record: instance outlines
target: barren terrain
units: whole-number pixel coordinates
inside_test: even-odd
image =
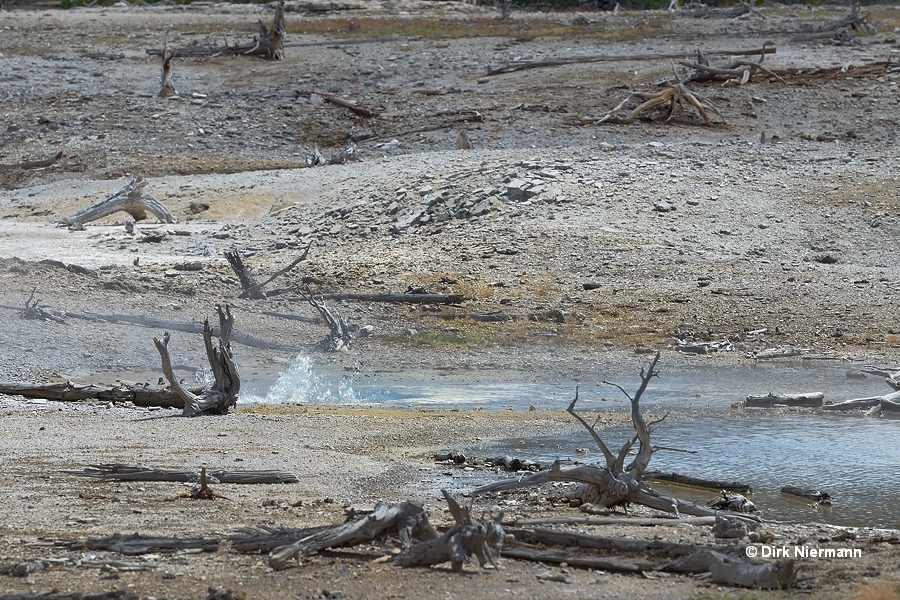
[[[282,347],[234,346],[246,390],[261,395],[294,358],[324,336],[323,328],[274,315],[314,316],[295,291],[260,300],[239,299],[240,285],[222,253],[235,248],[262,280],[310,250],[306,260],[266,288],[308,285],[315,293],[402,293],[411,286],[466,296],[458,307],[329,301],[355,327],[373,327],[348,353],[315,355],[317,367],[333,374],[462,381],[591,380],[639,369],[644,349],[661,348],[670,364],[741,361],[766,348],[800,349],[806,359],[895,364],[900,335],[896,319],[898,216],[898,10],[880,6],[868,16],[879,32],[860,31],[853,42],[791,40],[844,15],[846,9],[773,6],[742,17],[661,12],[518,13],[502,23],[490,9],[457,3],[288,3],[285,61],[226,56],[174,59],[176,97],[159,98],[160,50],[164,31],[175,48],[250,39],[272,16],[271,6],[194,3],[188,6],[9,10],[0,19],[0,380],[95,383],[158,380],[160,362],[150,338],[163,332],[109,317],[124,314],[180,323],[201,322],[219,303],[232,305],[239,331]],[[569,431],[574,425],[559,411],[425,411],[323,406],[245,407],[224,418],[178,419],[175,413],[101,404],[63,405],[0,396],[3,474],[9,500],[0,527],[0,564],[82,557],[52,542],[124,532],[212,536],[263,523],[296,527],[340,520],[342,506],[409,498],[420,485],[465,488],[429,460],[432,452],[478,439]],[[0,590],[13,594],[114,591],[143,598],[203,598],[209,587],[248,597],[470,597],[473,584],[490,597],[714,597],[742,594],[686,576],[644,577],[502,560],[500,572],[401,569],[375,561],[383,545],[314,557],[297,568],[273,573],[263,557],[232,553],[155,555],[139,559],[148,570],[61,564],[20,577],[0,575]],[[651,90],[700,47],[715,65],[734,59],[713,52],[759,48],[769,41],[778,49],[762,63],[779,77],[757,73],[747,84],[688,83],[722,112],[708,128],[688,104],[667,124],[663,113],[625,125],[585,123],[608,112],[634,90]],[[179,485],[93,482],[57,472],[99,462],[292,470],[303,478],[296,486],[217,486],[230,499],[206,502],[175,498]],[[823,598],[846,598],[863,585],[888,595],[897,587],[897,532],[861,529],[854,534],[863,559],[802,561],[799,587]],[[148,178],[147,192],[165,204],[179,223],[137,222],[120,212],[76,231],[58,225],[64,218],[113,194],[139,173]],[[593,527],[598,533],[720,543],[705,526],[644,527]],[[175,330],[171,344],[176,373],[190,379],[204,362],[200,337]],[[489,67],[517,61],[681,53],[686,57],[580,62],[488,75]],[[563,504],[524,494],[480,508],[538,515],[575,513]],[[838,532],[823,525],[773,525],[780,543],[832,539]],[[678,342],[730,342],[732,350],[699,357],[675,353]],[[30,294],[67,323],[20,318]],[[437,522],[449,521],[435,492],[422,499]],[[328,100],[332,95],[373,111],[368,117]],[[473,149],[457,149],[459,132],[465,132]]]

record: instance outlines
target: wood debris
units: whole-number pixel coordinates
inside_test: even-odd
[[[290,472],[265,470],[253,470],[239,471],[217,470],[207,471],[204,466],[201,471],[193,470],[171,470],[161,469],[140,465],[133,465],[114,463],[89,465],[81,469],[64,470],[65,473],[77,476],[119,481],[194,482],[199,480],[201,473],[206,472],[206,476],[218,483],[231,484],[269,484],[296,483],[300,481],[296,475]]]
[[[161,202],[149,195],[144,190],[148,182],[141,174],[134,178],[119,191],[105,200],[90,206],[62,220],[62,224],[74,229],[83,228],[84,224],[120,211],[128,212],[136,221],[147,219],[150,212],[162,222],[169,223],[177,223],[176,219]]]
[[[678,108],[688,106],[693,107],[707,126],[713,125],[707,112],[712,112],[725,122],[724,118],[715,105],[698,93],[690,91],[676,74],[675,80],[667,82],[664,90],[655,92],[641,91],[631,91],[627,97],[608,113],[599,117],[581,117],[571,124],[583,125],[608,123],[621,124],[629,124],[638,119],[644,113],[664,105],[668,104],[668,111],[664,122],[669,123],[675,116]],[[631,103],[636,100],[641,103],[636,107],[623,115],[619,114]]]
[[[227,414],[230,408],[236,404],[241,385],[241,381],[234,362],[230,344],[230,336],[233,325],[233,318],[227,305],[223,311],[222,306],[215,306],[219,319],[219,342],[217,348],[212,345],[212,329],[207,318],[204,324],[203,338],[209,364],[214,377],[214,384],[199,394],[195,394],[184,387],[174,374],[168,349],[169,333],[165,332],[162,337],[153,339],[162,361],[162,370],[172,389],[184,403],[183,416],[196,416],[202,414]]]

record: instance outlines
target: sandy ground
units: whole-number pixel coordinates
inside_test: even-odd
[[[165,29],[175,47],[251,38],[272,13],[266,6],[195,4],[185,7],[12,10],[0,14],[0,379],[21,381],[156,381],[161,374],[151,338],[162,331],[114,321],[108,315],[144,316],[181,324],[202,321],[219,304],[231,304],[239,330],[283,349],[235,346],[245,388],[261,394],[292,361],[325,335],[323,329],[272,314],[313,316],[294,291],[262,300],[245,300],[222,252],[237,248],[260,278],[288,265],[309,246],[308,259],[267,288],[308,285],[317,292],[403,292],[410,286],[467,296],[456,308],[334,302],[331,306],[355,326],[375,329],[349,352],[313,357],[322,371],[440,382],[562,380],[574,382],[634,372],[650,349],[662,348],[670,364],[740,364],[766,348],[800,349],[804,359],[896,364],[897,204],[897,41],[898,13],[892,6],[872,11],[878,30],[851,44],[792,42],[793,34],[840,17],[844,10],[772,7],[741,19],[652,12],[520,14],[502,25],[488,9],[453,3],[402,3],[317,14],[309,4],[289,5],[287,59],[276,63],[243,57],[179,58],[174,67],[179,97],[158,99],[159,64],[145,51],[159,47]],[[342,520],[344,506],[369,507],[377,500],[419,499],[439,525],[451,521],[437,490],[471,488],[473,474],[433,464],[430,455],[483,439],[573,432],[571,418],[559,411],[392,410],[307,403],[278,409],[246,406],[223,418],[181,419],[173,412],[102,404],[68,405],[0,396],[4,482],[10,499],[0,526],[0,564],[49,561],[25,576],[0,575],[0,594],[111,592],[111,597],[197,598],[217,591],[247,598],[471,597],[473,584],[490,597],[738,597],[747,592],[680,575],[628,575],[502,559],[500,571],[452,573],[446,568],[403,570],[378,560],[392,545],[377,544],[312,557],[296,568],[274,573],[265,558],[229,552],[130,557],[94,551],[103,568],[74,565],[86,552],[61,542],[126,532],[224,538],[242,526],[307,526]],[[572,125],[610,110],[632,91],[671,75],[671,60],[587,62],[487,76],[488,66],[512,61],[762,47],[769,40],[778,50],[763,63],[784,79],[757,77],[745,85],[696,84],[695,90],[716,103],[726,120],[707,128],[689,107],[671,122],[641,120],[629,125]],[[861,559],[800,560],[798,589],[822,598],[889,597],[896,591],[897,532],[860,528],[852,538],[824,525],[772,524],[777,543],[861,548]],[[96,482],[59,472],[99,462],[141,463],[159,467],[278,469],[300,474],[301,484],[277,486],[215,486],[228,499],[205,502],[176,497],[186,484]],[[140,172],[148,178],[147,190],[178,218],[173,225],[142,221],[129,233],[124,212],[72,231],[58,222],[115,192]],[[476,508],[511,515],[579,515],[555,489],[486,499]],[[584,527],[596,533],[717,544],[708,527]],[[172,342],[176,374],[191,379],[204,363],[199,336],[175,331]],[[45,308],[65,317],[66,324],[19,318],[31,291]],[[680,342],[730,344],[731,349],[696,358],[674,352]],[[331,93],[377,111],[370,119],[324,100]],[[307,167],[317,149],[330,160],[351,147],[351,162]],[[25,165],[62,151],[64,156],[45,168]],[[456,150],[458,132],[465,130],[475,149]],[[471,318],[491,314],[511,319],[487,323]]]

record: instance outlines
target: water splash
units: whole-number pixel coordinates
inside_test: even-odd
[[[297,356],[288,368],[281,373],[266,395],[260,399],[260,403],[267,404],[273,404],[307,402],[355,402],[359,400],[354,389],[352,376],[344,376],[339,381],[335,381],[314,371],[314,361],[309,357],[302,354]]]

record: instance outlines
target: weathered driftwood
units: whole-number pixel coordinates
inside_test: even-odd
[[[779,81],[785,83],[781,77],[772,71],[762,66],[763,61],[766,54],[765,50],[770,42],[766,42],[763,47],[759,60],[755,62],[750,60],[742,59],[733,60],[726,64],[718,67],[709,64],[708,57],[698,49],[695,62],[691,63],[682,60],[679,64],[693,71],[681,77],[684,83],[703,81],[722,81],[724,85],[733,84],[743,85],[749,82],[753,76],[760,72],[764,73],[770,77]]]
[[[260,19],[259,24],[259,33],[251,42],[240,44],[230,44],[226,38],[223,46],[207,45],[203,46],[195,45],[173,50],[180,57],[201,57],[247,55],[257,56],[270,59],[283,60],[284,54],[286,32],[283,0],[277,5],[271,29],[267,28]],[[160,54],[159,49],[151,49],[146,51],[149,55],[155,56]]]
[[[185,497],[195,500],[208,500],[223,499],[228,500],[228,498],[214,491],[209,485],[213,482],[208,475],[205,467],[202,467],[197,481],[190,492],[187,492],[176,495],[176,498]]]
[[[832,504],[832,498],[830,494],[814,489],[801,488],[796,486],[792,486],[788,485],[781,488],[780,492],[783,494],[808,500],[818,504],[824,504],[828,505]]]
[[[284,60],[284,46],[286,34],[285,18],[284,13],[284,0],[279,0],[273,20],[271,30],[266,27],[260,19],[259,24],[259,36],[255,38],[253,47],[245,51],[239,52],[242,54],[261,56],[267,58],[279,60]]]
[[[87,223],[120,211],[128,212],[135,220],[143,220],[147,218],[148,212],[157,217],[160,221],[168,223],[176,223],[177,219],[169,212],[163,204],[143,191],[148,182],[142,175],[138,175],[127,184],[120,191],[106,199],[82,210],[63,220],[62,224],[71,227],[79,227]]]
[[[504,542],[508,539],[501,524],[502,514],[491,520],[475,521],[471,516],[470,507],[460,505],[446,490],[442,490],[456,524],[441,536],[409,546],[393,558],[396,565],[407,567],[430,566],[450,561],[453,572],[460,572],[472,555],[477,557],[481,568],[485,568],[488,563],[497,568],[496,560],[499,556]]]
[[[306,297],[307,302],[317,310],[321,318],[329,328],[329,332],[327,336],[313,347],[314,349],[327,352],[334,352],[351,349],[353,338],[348,325],[340,315],[336,316],[330,311],[322,299],[316,299],[310,292]]]
[[[60,151],[51,157],[45,159],[29,160],[18,162],[20,163],[4,164],[0,163],[0,172],[15,170],[27,170],[44,168],[52,166],[64,156],[64,152]]]
[[[825,403],[820,407],[824,410],[829,411],[846,411],[864,409],[868,410],[873,407],[880,405],[883,396],[874,396],[872,397],[852,399],[837,403]]]
[[[212,341],[212,329],[206,319],[203,334],[208,361],[214,377],[214,384],[200,394],[195,394],[184,388],[174,374],[168,349],[169,333],[165,333],[161,339],[154,338],[154,343],[160,355],[164,374],[173,390],[184,402],[183,416],[195,416],[205,413],[227,414],[228,410],[236,404],[241,384],[230,346],[230,338],[233,325],[233,319],[228,306],[223,310],[220,305],[216,307],[219,318],[219,347],[214,347]]]
[[[276,548],[287,546],[314,535],[334,528],[334,526],[318,526],[303,528],[293,528],[258,525],[260,526],[243,528],[230,535],[231,545],[235,551],[245,553],[259,553],[268,554]]]
[[[900,414],[900,391],[896,392],[896,393],[887,395],[882,398],[879,406],[882,413]]]
[[[492,65],[488,67],[487,75],[494,75],[528,69],[557,66],[580,63],[628,61],[644,61],[689,58],[695,54],[688,52],[673,53],[636,54],[626,55],[601,55],[581,56],[542,60],[520,60],[497,65]],[[739,50],[717,50],[705,52],[708,55],[746,55],[751,56],[763,53],[774,54],[777,50],[774,46],[761,49]]]
[[[751,563],[744,558],[743,546],[708,547],[657,540],[641,540],[626,538],[614,538],[543,529],[506,529],[515,537],[516,545],[503,551],[505,557],[549,562],[565,562],[571,565],[629,572],[663,571],[697,573],[710,572],[714,582],[748,587],[779,588],[789,587],[795,579],[794,561]],[[523,543],[540,544],[640,554],[640,558],[585,557],[571,552],[540,550],[519,547]],[[662,564],[655,563],[647,557],[674,559]],[[606,561],[606,566],[598,566]]]
[[[604,115],[599,117],[581,117],[574,123],[579,125],[608,123],[619,124],[626,124],[634,122],[643,113],[668,103],[668,114],[664,122],[668,123],[673,119],[679,106],[689,105],[694,108],[707,126],[713,125],[706,111],[714,113],[721,118],[724,124],[724,118],[715,105],[709,100],[697,93],[690,91],[676,75],[674,82],[666,82],[666,89],[656,92],[633,91],[621,102],[614,108]],[[623,117],[618,115],[632,100],[638,100],[640,104]]]
[[[73,475],[107,480],[124,481],[189,482],[198,482],[205,467],[199,471],[195,470],[167,470],[138,465],[116,464],[93,464],[80,469],[63,470],[63,472]],[[230,471],[223,470],[206,471],[206,477],[215,483],[248,484],[277,484],[298,483],[299,479],[294,473],[282,471],[264,470]]]
[[[318,295],[322,300],[374,302],[420,304],[460,304],[467,298],[462,294],[405,293],[334,293]]]
[[[752,513],[758,511],[756,505],[742,494],[730,492],[722,490],[720,496],[707,503],[708,506],[718,510],[725,510],[742,513]]]
[[[608,571],[630,573],[636,574],[654,569],[654,563],[648,560],[639,558],[608,557],[592,555],[587,556],[577,555],[569,551],[562,550],[529,548],[520,546],[512,546],[504,549],[503,553],[505,558],[510,558],[545,563],[565,563],[570,566]]]
[[[591,424],[574,410],[579,397],[577,387],[575,398],[566,411],[585,427],[603,454],[606,462],[605,468],[588,465],[561,465],[558,459],[549,469],[521,478],[503,480],[481,486],[472,492],[473,496],[490,492],[514,489],[556,481],[582,482],[599,497],[591,502],[605,508],[634,502],[662,511],[699,516],[715,516],[713,510],[674,498],[664,497],[653,490],[644,480],[646,471],[655,448],[650,439],[652,425],[660,421],[647,424],[640,410],[640,399],[652,379],[660,374],[655,369],[660,356],[658,351],[647,368],[641,370],[641,383],[633,398],[619,385],[606,381],[602,383],[618,388],[631,402],[631,416],[635,434],[622,447],[616,455],[612,452]],[[625,464],[635,443],[639,443],[637,453],[629,464]]]
[[[144,327],[203,334],[203,325],[197,322],[181,322],[140,315],[86,313],[56,310],[56,314],[64,315],[68,318],[97,322],[118,323],[124,323]],[[231,342],[251,347],[291,352],[297,352],[307,349],[305,346],[279,343],[261,339],[242,332],[234,328],[231,333]],[[21,311],[21,307],[0,304],[0,308]],[[219,336],[219,326],[212,326],[212,332],[214,336]],[[70,268],[75,269],[80,268],[73,264]],[[317,318],[310,322],[320,322]]]
[[[819,407],[823,406],[825,392],[808,393],[774,394],[771,392],[764,396],[760,396],[748,395],[744,402],[744,406],[750,408],[770,408],[777,405],[801,407]]]
[[[850,12],[846,16],[806,32],[800,32],[789,40],[795,42],[811,41],[816,39],[831,38],[849,30],[857,31],[862,30],[873,33],[877,33],[876,29],[868,20],[868,14],[860,14],[858,5],[853,5]]]
[[[258,282],[255,275],[250,268],[246,266],[237,250],[231,250],[224,253],[226,259],[238,277],[243,289],[240,298],[260,299],[269,297],[293,290],[297,287],[293,286],[279,290],[265,291],[265,287],[277,278],[292,270],[307,257],[311,246],[311,241],[302,254],[284,268],[278,271],[262,282]]]
[[[865,366],[860,369],[861,373],[876,375],[884,377],[887,384],[894,389],[900,391],[900,370],[896,367]]]
[[[772,348],[756,352],[750,357],[757,360],[764,360],[782,358],[798,356],[802,354],[803,350],[799,348]]]
[[[785,589],[790,587],[796,579],[795,564],[793,560],[784,560],[760,562],[750,562],[739,556],[730,556],[718,550],[707,549],[661,566],[659,570],[675,572],[709,572],[713,582],[725,585],[769,589]]]
[[[129,563],[117,560],[103,560],[83,558],[79,559],[71,558],[50,558],[25,561],[0,567],[0,574],[16,577],[25,577],[30,574],[46,569],[77,568],[95,568],[113,570],[117,572],[129,572],[148,571],[156,569],[156,565],[141,563]],[[91,594],[90,596],[85,595],[67,594],[63,595],[39,593],[27,595],[4,595],[0,597],[4,600],[110,600],[119,596]]]
[[[755,543],[768,543],[774,540],[774,534],[767,530],[761,522],[749,520],[737,515],[733,515],[717,514],[713,525],[712,532],[717,539],[734,539],[745,540]]]
[[[229,264],[235,272],[241,284],[243,290],[240,296],[241,298],[260,299],[267,297],[261,288],[261,284],[257,281],[255,276],[251,269],[245,265],[242,258],[237,250],[224,251],[224,255]]]
[[[175,50],[169,47],[168,39],[169,37],[169,32],[165,31],[162,55],[162,63],[161,86],[157,96],[162,97],[167,97],[177,95],[172,77],[171,68],[171,62],[175,55]]]
[[[67,324],[64,316],[56,314],[40,306],[40,300],[35,300],[36,286],[26,301],[24,311],[22,314],[22,318],[33,320],[40,320],[56,322],[62,324]]]
[[[311,317],[303,315],[298,315],[290,313],[283,313],[275,311],[261,311],[261,314],[278,318],[310,324],[319,324],[324,323],[320,317]]]
[[[557,309],[549,309],[544,311],[520,314],[498,313],[434,313],[429,315],[429,318],[444,320],[470,320],[478,322],[504,322],[518,320],[526,320],[536,322],[548,322],[565,323],[571,313]]]
[[[82,385],[67,381],[60,383],[38,384],[15,382],[0,382],[0,393],[47,400],[76,402],[80,401],[95,400],[107,402],[131,402],[137,406],[145,407],[184,408],[183,400],[173,391],[166,387],[148,384],[142,384],[119,381],[115,385],[109,386],[88,384]],[[194,394],[202,393],[205,386],[187,388]]]
[[[476,122],[481,123],[485,122],[485,117],[479,110],[473,109],[455,109],[438,111],[432,116],[437,117],[447,117],[440,123],[418,127],[401,131],[396,131],[390,132],[380,135],[375,135],[368,133],[352,136],[353,141],[359,142],[364,140],[369,141],[384,139],[392,140],[409,135],[446,129],[454,129],[458,128],[460,123],[467,124]]]
[[[579,517],[568,516],[564,517],[533,518],[523,518],[517,517],[501,522],[505,526],[513,526],[524,527],[540,525],[609,525],[613,524],[618,525],[646,526],[675,525],[685,524],[692,525],[711,525],[715,523],[717,517],[710,516],[704,517],[651,517],[641,518],[626,516],[595,516]]]
[[[406,502],[390,504],[378,502],[372,512],[354,520],[316,531],[275,549],[269,555],[269,565],[276,570],[282,570],[288,567],[293,559],[301,560],[305,557],[328,548],[364,543],[389,533],[397,533],[404,547],[408,546],[413,539],[433,539],[438,537],[437,532],[430,525],[423,507],[416,502]],[[235,538],[240,542],[241,537],[247,534],[246,530]]]
[[[676,350],[683,353],[690,354],[709,354],[717,352],[720,350],[729,351],[733,351],[733,344],[727,340],[704,342],[697,342],[680,339],[676,339]]]
[[[326,101],[341,107],[346,108],[352,112],[366,118],[374,117],[379,115],[379,111],[375,109],[364,106],[343,98],[337,95],[317,90],[294,90],[295,96],[308,98],[314,95],[319,96]]]
[[[645,479],[652,480],[689,487],[716,490],[724,490],[739,493],[752,493],[752,489],[749,484],[737,482],[727,482],[690,476],[673,472],[651,471],[645,472]]]
[[[205,552],[217,552],[220,540],[211,538],[182,538],[149,536],[137,534],[116,534],[110,537],[87,539],[82,545],[88,550],[106,550],[128,555],[134,555],[162,551],[189,550],[199,550]]]

